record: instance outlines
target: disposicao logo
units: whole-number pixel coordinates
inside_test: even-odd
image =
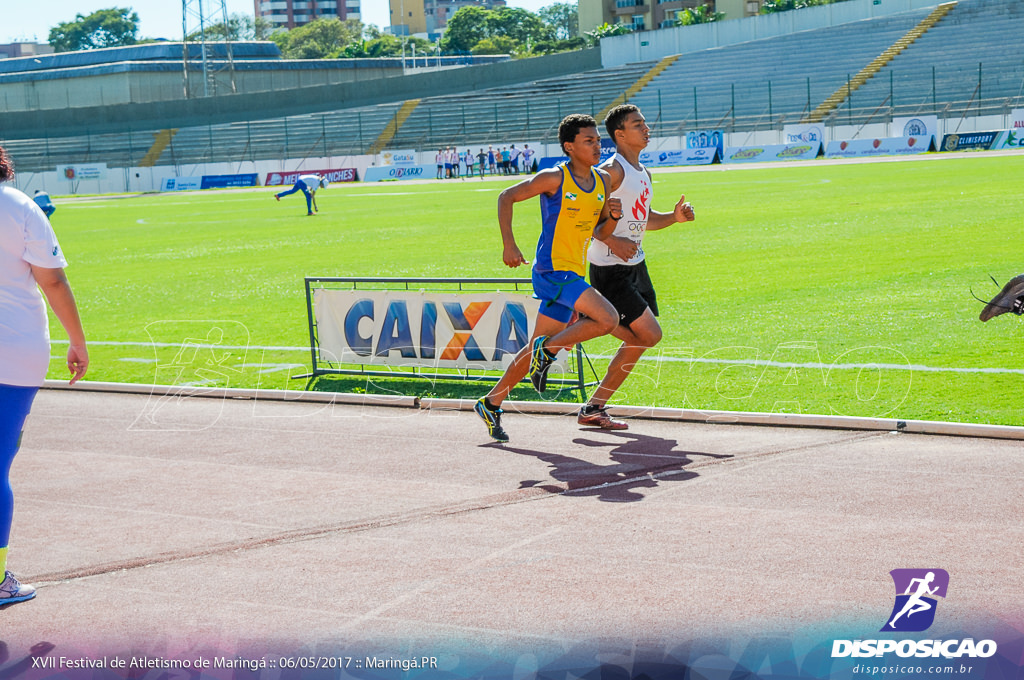
[[[949,574],[943,569],[894,569],[890,573],[896,587],[896,595],[893,609],[886,624],[879,630],[884,631],[919,632],[927,630],[934,622],[938,597],[945,598],[949,582]]]
[[[896,591],[893,608],[880,632],[921,632],[930,628],[934,621],[937,609],[938,598],[945,598],[949,583],[949,574],[943,569],[895,569],[890,572]],[[831,657],[835,658],[848,657],[881,657],[892,652],[900,657],[942,658],[989,658],[997,652],[996,641],[966,638],[945,640],[931,639],[878,639],[834,640]]]

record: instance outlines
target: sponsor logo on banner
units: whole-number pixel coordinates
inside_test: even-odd
[[[817,143],[823,144],[825,140],[825,135],[824,126],[816,124],[810,125],[791,125],[784,126],[783,131],[783,135],[787,144]]]
[[[641,152],[639,159],[642,164],[647,167],[660,167],[694,165],[704,165],[714,163],[719,154],[718,149],[714,147],[679,150],[645,151]]]
[[[162,183],[161,191],[173,191],[196,190],[201,189],[202,177],[174,177],[172,178],[165,178]]]
[[[306,170],[287,172],[268,173],[265,180],[265,186],[289,186],[294,184],[301,175],[313,174],[327,178],[329,182],[333,183],[344,182],[353,182],[357,181],[357,172],[355,168],[343,168],[339,169]]]
[[[724,132],[721,130],[698,130],[688,132],[686,136],[687,146],[688,149],[717,149],[720,154],[723,147]]]
[[[895,598],[893,608],[880,632],[922,632],[929,629],[934,622],[937,610],[938,598],[946,598],[950,577],[944,569],[932,568],[928,569],[895,569],[889,572],[895,587]],[[959,639],[906,639],[902,640],[888,639],[833,639],[831,658],[853,657],[858,658],[883,657],[887,654],[893,653],[902,658],[989,658],[997,653],[997,643],[992,640],[976,641],[972,638]]]
[[[926,153],[933,147],[933,140],[931,136],[919,137],[900,137],[833,141],[828,144],[824,155],[829,158],[854,158],[887,155],[908,155]]]
[[[413,166],[417,164],[416,159],[417,152],[413,149],[407,150],[389,150],[381,153],[381,159],[382,165],[389,166]]]
[[[980,149],[988,150],[992,148],[993,144],[1000,133],[999,131],[988,131],[984,132],[980,132],[960,134],[949,134],[944,137],[941,146],[941,151],[950,151]]]
[[[524,294],[483,293],[467,294],[314,289],[313,294],[319,348],[326,360],[340,363],[373,364],[443,368],[470,368],[502,370],[529,340],[540,302]]]
[[[757,162],[799,160],[813,160],[818,156],[821,148],[820,142],[816,141],[809,143],[798,143],[749,147],[731,147],[726,150],[724,161],[728,163],[745,162]]]
[[[994,149],[1020,149],[1024,148],[1024,129],[1016,130],[1011,130],[1000,133],[990,148]]]
[[[1019,109],[1012,109],[1011,113],[1010,128],[1016,130],[1024,130],[1024,109],[1017,108]]]
[[[258,186],[258,175],[255,173],[247,173],[245,174],[221,175],[203,175],[201,182],[200,189],[217,188],[248,187],[254,186]]]
[[[87,180],[102,179],[107,176],[107,165],[103,163],[85,164],[69,166],[57,166],[57,172],[62,173],[66,179],[73,180]]]
[[[429,173],[433,170],[432,166],[415,165],[417,166],[378,166],[367,168],[363,179],[367,182],[393,180],[418,179],[427,176],[434,176]]]

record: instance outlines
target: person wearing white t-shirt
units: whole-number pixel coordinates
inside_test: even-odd
[[[616,146],[616,154],[600,167],[609,174],[608,195],[621,201],[624,218],[618,221],[611,237],[591,243],[587,253],[591,285],[612,303],[619,315],[619,324],[612,334],[623,342],[610,362],[606,375],[578,416],[578,424],[612,430],[628,429],[627,423],[611,418],[606,410],[607,402],[628,376],[645,351],[661,341],[662,331],[657,319],[658,309],[654,288],[647,270],[643,243],[644,233],[695,219],[693,207],[681,195],[672,212],[664,213],[651,209],[652,179],[649,170],[639,162],[639,156],[649,142],[650,130],[636,105],[626,104],[613,108],[606,117],[605,128]]]
[[[13,516],[13,493],[10,486],[9,469],[19,448],[22,430],[35,396],[47,373],[50,355],[46,301],[66,331],[70,342],[66,360],[73,384],[86,374],[89,361],[85,337],[74,297],[64,271],[67,264],[51,226],[39,206],[29,197],[15,188],[0,184],[0,572],[5,575],[0,587],[0,606],[30,599],[35,596],[35,588],[19,582],[6,568],[8,543]],[[0,146],[0,183],[13,179],[14,170],[6,151]]]
[[[279,202],[282,197],[301,191],[305,196],[307,203],[307,216],[311,216],[318,212],[318,207],[315,201],[315,194],[318,189],[328,185],[328,180],[324,177],[314,174],[300,175],[291,189],[274,195]]]

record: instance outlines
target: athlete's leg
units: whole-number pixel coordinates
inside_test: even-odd
[[[544,348],[553,356],[559,351],[590,339],[611,333],[618,326],[618,315],[614,307],[599,293],[589,286],[579,297],[573,305],[574,309],[582,315],[580,319],[547,339],[544,344]]]
[[[10,484],[9,473],[12,462],[19,448],[23,426],[38,388],[0,385],[0,581],[6,568],[6,559],[9,536],[13,518],[13,492]]]
[[[277,197],[281,197],[293,194],[294,193],[305,190],[305,186],[304,182],[297,181],[292,188],[286,191],[276,194]]]
[[[628,325],[619,324],[611,334],[623,342],[610,362],[606,374],[588,402],[596,406],[604,406],[629,375],[646,350],[656,345],[662,338],[661,325],[648,307],[641,316]]]
[[[302,191],[305,196],[307,204],[307,214],[313,214],[312,199],[312,193],[307,189],[303,183]]]
[[[539,313],[531,340],[516,355],[499,381],[486,396],[487,401],[494,406],[500,405],[514,387],[525,378],[530,366],[530,358],[533,339],[539,336],[545,336],[556,335],[566,327],[566,322],[559,321]]]

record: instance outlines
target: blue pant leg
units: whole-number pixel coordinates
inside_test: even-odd
[[[13,492],[10,485],[9,472],[14,458],[19,449],[22,430],[38,388],[0,385],[0,548],[7,547],[13,516]]]
[[[299,191],[304,191],[306,190],[304,182],[297,181],[291,189],[277,194],[281,197],[285,196],[290,195]]]
[[[303,184],[302,190],[305,195],[307,203],[307,213],[313,213],[312,202],[312,193]]]

